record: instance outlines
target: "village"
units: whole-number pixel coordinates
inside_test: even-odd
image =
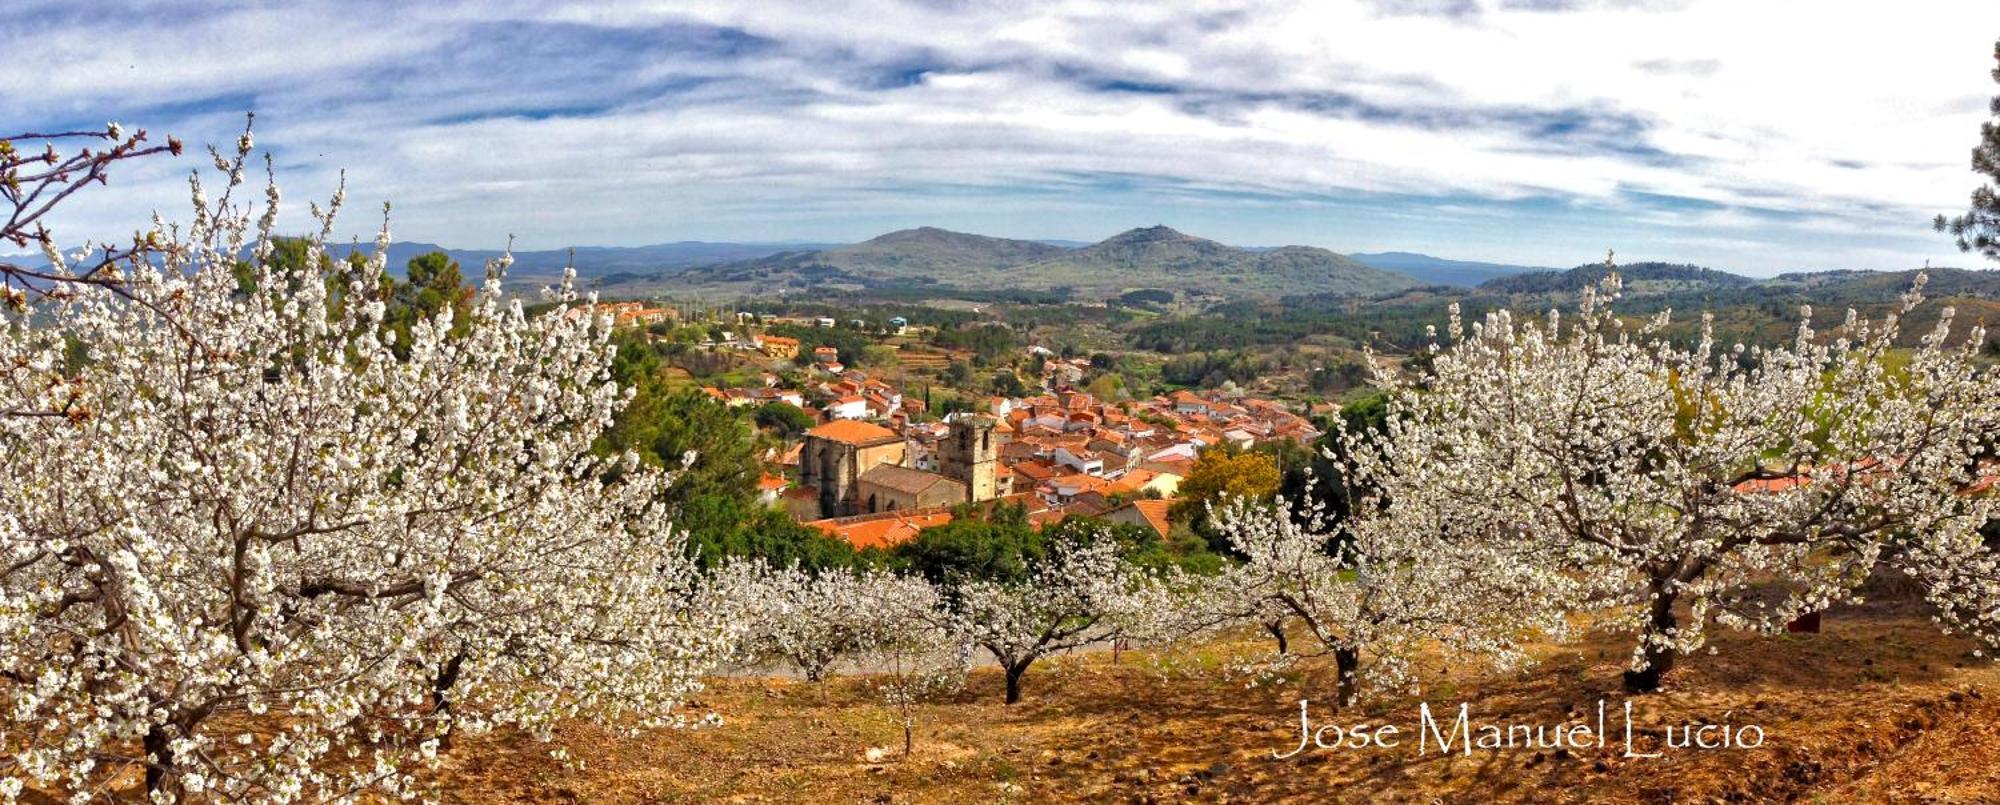
[[[705,394],[731,407],[744,408],[780,403],[798,408],[816,424],[768,455],[759,500],[860,549],[890,549],[967,511],[1000,504],[1022,507],[1037,527],[1075,516],[1147,528],[1166,538],[1179,488],[1205,450],[1245,451],[1273,441],[1309,447],[1324,434],[1308,416],[1317,412],[1232,389],[1178,390],[1141,399],[1107,400],[1077,387],[1092,367],[1087,357],[1063,358],[1038,345],[1023,350],[1041,369],[1025,395],[988,395],[969,409],[940,413],[883,374],[843,364],[839,349],[804,338],[773,334],[769,329],[865,329],[869,323],[734,314],[738,326],[704,348],[754,356],[768,365],[752,383],[736,387],[703,386]],[[599,306],[621,328],[646,327],[677,318],[676,309],[621,301]],[[905,335],[912,327],[900,316],[875,329],[886,335]]]

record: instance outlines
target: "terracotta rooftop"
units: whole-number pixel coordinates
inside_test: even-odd
[[[1039,461],[1023,461],[1012,465],[1013,471],[1018,475],[1031,481],[1041,481],[1060,476],[1064,473],[1055,467]]]
[[[814,521],[808,524],[819,528],[859,549],[876,548],[890,548],[915,538],[922,529],[949,524],[954,517],[949,509],[930,509],[872,515],[860,517]]]
[[[896,432],[882,426],[857,420],[837,420],[808,430],[805,435],[842,443],[856,445],[872,445],[902,438]]]
[[[1130,506],[1136,510],[1157,533],[1163,537],[1167,535],[1170,529],[1170,523],[1167,514],[1174,501],[1166,499],[1146,499],[1133,501]]]
[[[939,483],[950,484],[959,488],[961,498],[963,494],[963,484],[935,473],[888,464],[880,464],[862,473],[859,478],[860,482],[872,484],[913,495],[921,494]]]
[[[1144,487],[1162,474],[1156,470],[1143,468],[1135,468],[1130,470],[1119,479],[1119,488],[1135,491]]]

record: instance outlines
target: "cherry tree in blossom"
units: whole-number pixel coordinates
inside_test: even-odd
[[[939,589],[921,578],[878,569],[831,569],[814,574],[795,567],[773,569],[757,558],[731,562],[715,572],[709,587],[730,592],[717,597],[723,606],[736,608],[733,617],[747,624],[735,660],[751,664],[780,660],[794,667],[811,682],[821,682],[846,663],[869,675],[869,683],[885,704],[894,709],[903,731],[904,755],[913,751],[919,708],[925,702],[960,689],[970,668],[971,646],[950,628],[952,620],[943,607]]]
[[[182,155],[182,142],[170,137],[165,144],[154,144],[146,130],[128,131],[115,122],[98,131],[0,132],[0,243],[52,252],[56,247],[45,218],[76,193],[94,185],[106,185],[111,169],[119,163],[161,154]],[[58,287],[87,284],[119,292],[117,264],[157,246],[141,239],[129,246],[106,245],[102,251],[92,250],[62,272],[0,256],[0,301],[18,305]]]
[[[935,619],[936,592],[921,579],[877,569],[856,571],[830,570],[815,575],[797,568],[769,569],[754,560],[733,565],[720,575],[748,574],[761,589],[736,599],[758,602],[745,652],[752,659],[782,659],[796,668],[810,681],[819,682],[845,662],[865,661],[873,653],[904,638],[905,631]]]
[[[1433,345],[1434,369],[1415,382],[1385,373],[1392,392],[1386,437],[1354,455],[1396,511],[1390,519],[1427,522],[1450,533],[1486,533],[1519,546],[1511,555],[1579,583],[1567,607],[1601,611],[1639,635],[1624,683],[1632,692],[1654,691],[1681,654],[1703,647],[1710,624],[1771,631],[1795,617],[1851,598],[1874,567],[1888,561],[1911,569],[1956,624],[1992,626],[1993,578],[1972,578],[1964,568],[1992,567],[1975,532],[1992,515],[1992,495],[1973,495],[2000,429],[2000,376],[1974,362],[1982,329],[1958,327],[1949,307],[1912,348],[1898,347],[1902,318],[1921,302],[1922,277],[1898,307],[1876,322],[1852,312],[1829,334],[1816,331],[1807,308],[1789,345],[1765,347],[1718,344],[1706,315],[1692,344],[1666,338],[1670,312],[1634,324],[1612,313],[1621,286],[1615,274],[1585,295],[1577,315],[1521,319],[1499,310],[1467,328],[1453,306],[1447,344]]]
[[[1484,531],[1465,532],[1417,521],[1370,496],[1346,518],[1329,517],[1322,501],[1294,502],[1287,508],[1238,499],[1219,508],[1213,520],[1245,560],[1211,581],[1196,607],[1213,624],[1232,614],[1239,624],[1264,624],[1278,613],[1298,623],[1312,642],[1273,659],[1281,667],[1308,657],[1333,656],[1339,706],[1357,703],[1365,681],[1379,688],[1415,687],[1410,660],[1425,645],[1507,669],[1528,662],[1520,642],[1536,636],[1561,636],[1566,625],[1558,610],[1547,603],[1568,591],[1571,582],[1516,554],[1527,547]]]
[[[1147,574],[1123,559],[1116,541],[1107,537],[1093,540],[1065,539],[1053,542],[1044,556],[1035,560],[1027,576],[1017,581],[969,580],[957,582],[944,595],[954,633],[989,652],[1005,674],[1005,703],[1018,703],[1022,694],[1021,681],[1031,664],[1045,657],[1120,637],[1135,618],[1144,616],[1142,604],[1149,597],[1139,594],[1153,581]]]
[[[952,630],[938,589],[919,578],[878,574],[862,578],[868,589],[864,596],[875,605],[865,620],[870,624],[869,656],[877,673],[873,683],[883,702],[895,709],[903,734],[904,757],[913,753],[919,705],[961,691],[972,663],[972,645]]]
[[[191,797],[287,801],[412,793],[415,769],[457,732],[512,725],[545,737],[558,719],[586,713],[636,727],[687,722],[682,704],[736,636],[654,502],[668,478],[627,458],[598,460],[589,444],[628,398],[610,379],[606,317],[564,313],[575,301],[567,283],[552,292],[558,310],[535,318],[502,294],[503,260],[490,266],[459,337],[449,307],[411,328],[406,359],[392,353],[382,289],[388,228],[365,263],[331,259],[323,246],[342,198],[312,210],[319,225],[306,267],[279,267],[270,260],[279,195],[274,184],[253,204],[239,198],[253,143],[246,132],[232,155],[211,152],[221,183],[192,178],[193,219],[181,227],[155,221],[114,261],[56,252],[33,293],[11,286],[0,321],[0,672],[11,717],[0,769],[9,795],[29,784],[69,791],[80,802],[138,770],[155,802]]]

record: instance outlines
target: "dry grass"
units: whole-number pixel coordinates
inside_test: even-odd
[[[1697,721],[1760,725],[1769,736],[1762,749],[1673,752],[1656,759],[1624,759],[1616,734],[1604,749],[1571,752],[1522,749],[1421,755],[1413,748],[1310,752],[1281,762],[1270,755],[1297,745],[1297,698],[1310,695],[1318,712],[1332,702],[1328,673],[1311,667],[1292,685],[1253,689],[1213,671],[1163,675],[1141,656],[1090,655],[1038,666],[1027,677],[1027,701],[1009,708],[1000,704],[1000,678],[989,670],[975,675],[965,695],[925,709],[914,756],[900,758],[900,730],[891,712],[876,703],[864,679],[841,679],[818,685],[778,679],[720,681],[701,703],[726,715],[724,726],[696,731],[662,731],[627,740],[595,723],[566,724],[558,736],[586,766],[568,770],[548,756],[549,745],[503,733],[461,742],[436,777],[448,799],[465,802],[632,802],[1297,801],[1895,801],[1980,802],[2000,796],[2000,669],[1972,655],[1970,643],[1942,636],[1911,606],[1873,605],[1832,612],[1823,634],[1770,638],[1725,634],[1717,655],[1688,658],[1663,693],[1638,700],[1636,729],[1650,747],[1664,725]],[[1437,706],[1469,702],[1477,720],[1555,724],[1591,712],[1601,697],[1616,711],[1625,644],[1613,635],[1547,651],[1540,666],[1518,675],[1433,671],[1423,697]],[[1399,724],[1414,739],[1416,698],[1378,697],[1344,718]],[[1203,667],[1231,647],[1216,645],[1190,665]],[[889,758],[869,761],[873,747],[889,748]]]

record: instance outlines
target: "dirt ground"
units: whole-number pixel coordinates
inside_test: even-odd
[[[624,737],[598,724],[570,723],[557,736],[584,767],[568,769],[549,756],[550,745],[504,732],[462,741],[434,776],[447,800],[459,802],[890,802],[1089,801],[1176,802],[1632,801],[2000,802],[2000,667],[1973,654],[1973,644],[1941,635],[1913,606],[1872,604],[1829,612],[1822,634],[1771,637],[1724,633],[1714,653],[1685,658],[1662,693],[1633,699],[1634,752],[1661,751],[1659,758],[1626,758],[1618,681],[1629,643],[1611,634],[1547,650],[1537,666],[1515,675],[1429,670],[1422,696],[1376,696],[1334,719],[1329,671],[1310,666],[1288,685],[1253,687],[1220,671],[1222,656],[1254,645],[1214,645],[1169,673],[1142,653],[1096,653],[1039,664],[1027,675],[1025,702],[1003,707],[999,675],[979,670],[961,695],[922,709],[914,755],[902,757],[900,725],[863,678],[841,678],[818,684],[786,679],[719,679],[699,703],[724,715],[722,726]],[[1418,751],[1418,702],[1428,701],[1447,729],[1460,703],[1470,704],[1473,724],[1594,724],[1600,698],[1609,711],[1605,746],[1573,749],[1521,747],[1461,752]],[[1312,750],[1279,760],[1300,742],[1298,699],[1311,698],[1317,722],[1397,724],[1404,740],[1397,748]],[[1691,722],[1761,728],[1761,747],[1664,750],[1662,730]]]

